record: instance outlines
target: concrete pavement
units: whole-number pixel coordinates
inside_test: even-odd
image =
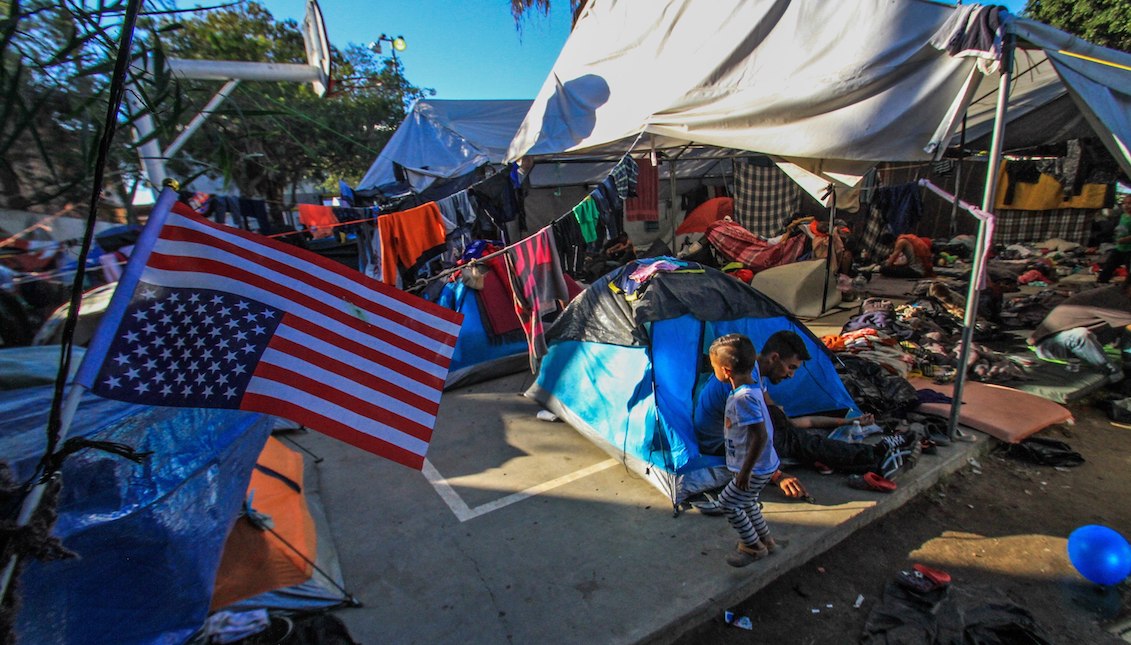
[[[338,549],[347,587],[365,606],[337,611],[356,639],[364,643],[614,643],[668,642],[705,619],[713,618],[781,575],[836,545],[853,531],[891,511],[986,450],[992,440],[975,431],[976,443],[958,443],[927,457],[899,480],[900,489],[890,495],[849,489],[843,475],[822,476],[808,469],[793,469],[810,490],[817,504],[787,500],[774,489],[764,495],[766,515],[777,536],[791,540],[787,548],[744,569],[730,568],[724,559],[737,540],[725,519],[688,511],[675,518],[668,499],[567,425],[536,420],[537,405],[519,395],[531,381],[530,374],[519,374],[445,393],[425,471],[421,474],[312,432],[294,439],[325,459],[316,468],[323,505]]]

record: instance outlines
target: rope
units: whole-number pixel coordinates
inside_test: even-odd
[[[54,454],[62,432],[61,421],[62,404],[65,386],[70,371],[74,332],[77,324],[85,277],[86,264],[93,241],[106,165],[116,129],[123,96],[137,18],[141,8],[142,0],[129,0],[123,20],[116,59],[110,86],[103,130],[94,164],[88,215],[77,266],[71,290],[70,305],[64,325],[60,364],[55,380],[53,397],[47,427],[47,443],[44,455],[38,468],[43,469],[52,464]]]

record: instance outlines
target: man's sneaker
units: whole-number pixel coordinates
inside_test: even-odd
[[[886,436],[881,439],[881,445],[885,447],[885,452],[880,464],[880,474],[887,479],[892,479],[915,466],[922,452],[922,448],[918,433],[908,432],[899,434]]]

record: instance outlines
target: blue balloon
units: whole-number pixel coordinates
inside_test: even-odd
[[[1100,525],[1085,525],[1073,531],[1068,538],[1067,549],[1070,562],[1083,577],[1096,584],[1107,585],[1119,584],[1131,574],[1131,545],[1121,534],[1110,528]]]

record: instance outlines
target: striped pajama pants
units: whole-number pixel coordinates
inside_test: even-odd
[[[752,548],[758,548],[761,540],[769,537],[769,528],[761,512],[759,501],[760,492],[770,481],[772,473],[761,475],[751,473],[747,490],[740,489],[733,478],[719,495],[719,501],[729,522],[738,534],[742,542]]]

